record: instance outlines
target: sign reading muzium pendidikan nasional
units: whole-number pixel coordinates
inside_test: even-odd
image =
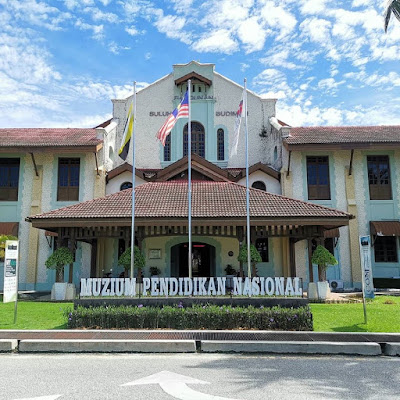
[[[230,288],[228,294],[226,289],[227,283],[227,277],[221,277],[214,278],[198,277],[192,278],[184,277],[180,278],[168,277],[154,277],[150,278],[143,278],[143,283],[139,286],[135,278],[91,278],[81,279],[81,286],[80,297],[87,297],[92,296],[96,297],[125,296],[132,297],[138,295],[139,291],[142,296],[160,297],[179,296],[223,296],[229,294],[233,296],[302,296],[302,291],[300,278],[269,277],[237,278],[239,277],[230,278]]]

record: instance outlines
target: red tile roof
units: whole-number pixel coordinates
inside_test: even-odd
[[[95,129],[65,128],[15,128],[7,129],[0,129],[0,147],[74,147],[95,146],[103,142],[96,137],[97,133]]]
[[[319,127],[303,127],[291,128],[289,137],[284,140],[288,145],[311,144],[334,144],[357,143],[400,143],[400,125],[395,126],[345,126],[331,127],[327,126]]]
[[[194,181],[192,187],[192,218],[239,218],[246,217],[246,188],[238,184],[229,182]],[[135,215],[139,218],[184,218],[188,216],[187,182],[177,181],[170,181],[166,182],[150,182],[137,187],[135,193]],[[345,212],[306,202],[250,188],[250,212],[252,217],[269,218],[339,218],[348,219],[352,216]],[[29,220],[60,218],[74,219],[91,218],[131,218],[131,188],[105,197],[80,203],[41,214],[29,217]]]

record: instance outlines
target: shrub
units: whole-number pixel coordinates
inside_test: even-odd
[[[245,307],[240,307],[209,305],[195,305],[184,308],[181,303],[176,306],[153,307],[135,306],[113,306],[86,308],[82,307],[67,313],[68,321],[68,328],[72,329],[81,328],[122,329],[208,329],[216,330],[221,329],[246,329],[269,330],[304,331],[313,330],[313,324],[312,315],[309,307],[289,308],[275,307],[269,308],[249,306]]]
[[[128,271],[131,267],[131,247],[128,247],[122,254],[118,260],[118,264],[124,267],[125,271]],[[145,267],[145,258],[143,254],[140,250],[138,246],[134,246],[134,267],[138,268],[139,272],[140,271]]]
[[[319,279],[321,281],[325,281],[326,279],[326,270],[330,265],[334,265],[338,264],[338,262],[334,256],[324,247],[320,245],[318,245],[314,252],[312,256],[312,263],[318,265]]]

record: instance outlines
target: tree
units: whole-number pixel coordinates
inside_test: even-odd
[[[393,14],[400,22],[400,0],[389,0],[385,11],[384,18],[384,27],[386,33],[387,31],[389,22],[392,15]]]
[[[141,274],[142,270],[145,266],[145,258],[143,254],[140,250],[138,246],[134,246],[134,267],[139,269],[138,270],[138,277],[141,277]],[[122,254],[118,260],[118,264],[124,267],[126,275],[128,275],[128,272],[131,266],[131,249],[129,246]]]
[[[318,265],[318,269],[319,281],[326,281],[326,270],[330,265],[334,265],[338,264],[338,262],[334,256],[324,247],[320,245],[318,245],[312,256],[312,263]]]
[[[250,257],[252,268],[252,276],[256,276],[256,263],[263,261],[260,255],[255,246],[251,244],[250,247]],[[240,261],[240,276],[243,277],[243,263],[247,262],[248,259],[247,254],[247,246],[248,245],[244,244],[240,247],[238,258],[239,263]]]
[[[66,247],[60,247],[46,260],[45,264],[48,269],[56,269],[56,282],[63,282],[64,278],[64,266],[73,263],[74,259],[73,253]]]

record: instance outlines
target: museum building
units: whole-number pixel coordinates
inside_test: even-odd
[[[251,239],[263,261],[257,264],[258,276],[302,277],[305,289],[308,282],[317,280],[316,266],[311,264],[311,254],[317,243],[323,243],[340,262],[328,270],[328,279],[340,281],[346,287],[359,286],[361,281],[358,235],[373,234],[374,245],[372,257],[375,276],[392,279],[400,275],[398,238],[400,234],[398,208],[399,182],[394,178],[400,166],[400,127],[351,127],[293,128],[276,118],[276,99],[265,99],[248,90],[248,111]],[[230,156],[236,111],[244,88],[216,72],[214,64],[193,63],[174,65],[173,72],[137,92],[135,195],[135,242],[146,256],[145,276],[150,276],[150,267],[158,268],[159,276],[188,277],[188,225],[187,176],[188,119],[179,119],[168,138],[164,148],[155,135],[168,115],[178,104],[191,79],[191,103],[193,276],[225,276],[228,265],[239,272],[238,252],[246,236],[245,144],[243,129],[240,136],[237,154]],[[57,246],[69,246],[75,255],[75,263],[65,269],[65,279],[78,285],[81,278],[110,276],[119,277],[124,272],[117,259],[130,244],[131,230],[132,164],[117,157],[131,98],[113,100],[113,118],[92,129],[0,129],[0,233],[17,235],[20,240],[20,289],[49,290],[55,280],[55,273],[46,269],[45,261]]]

